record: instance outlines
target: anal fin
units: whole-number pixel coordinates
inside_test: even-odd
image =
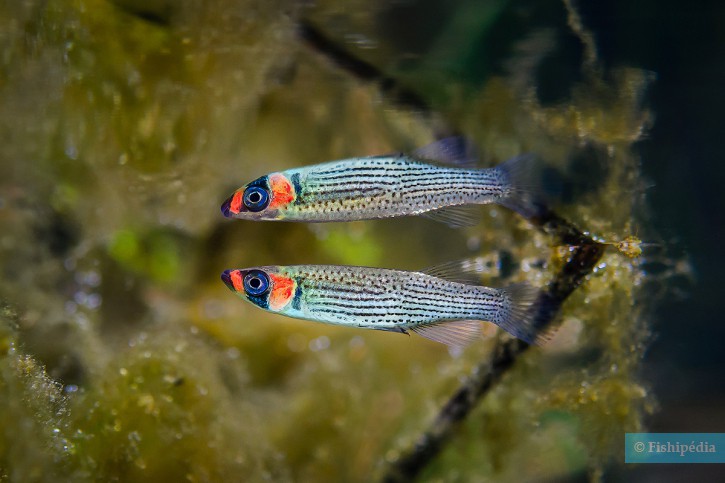
[[[447,320],[430,324],[422,325],[409,329],[421,336],[446,345],[450,347],[463,348],[475,341],[481,338],[481,322],[476,320]]]
[[[478,205],[457,205],[426,212],[421,214],[421,216],[444,223],[453,228],[458,228],[468,226],[475,226],[478,222]]]

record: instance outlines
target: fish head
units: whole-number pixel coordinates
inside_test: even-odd
[[[283,311],[290,303],[295,295],[296,289],[296,281],[280,267],[268,266],[243,269],[234,269],[226,270],[222,273],[221,278],[228,288],[241,297],[263,309],[275,312]]]
[[[282,218],[284,210],[296,199],[295,188],[286,175],[282,173],[274,173],[260,177],[237,190],[221,205],[222,214],[226,217],[231,218],[255,220],[277,220]]]

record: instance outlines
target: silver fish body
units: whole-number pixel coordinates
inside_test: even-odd
[[[354,158],[287,170],[263,176],[239,189],[221,205],[224,216],[241,219],[319,222],[348,221],[413,215],[428,214],[454,225],[472,224],[470,218],[455,208],[490,203],[497,203],[513,209],[526,216],[531,216],[537,209],[535,197],[531,190],[532,158],[524,156],[512,159],[493,168],[474,169],[470,167],[471,161],[459,138],[449,138],[420,149],[410,155],[402,154]]]
[[[488,203],[504,200],[509,196],[508,179],[505,171],[497,168],[481,169],[464,169],[438,166],[422,162],[403,155],[351,159],[299,169],[289,170],[283,173],[291,179],[299,179],[300,191],[297,202],[290,209],[295,220],[312,222],[383,218],[421,214],[444,207]]]
[[[320,265],[301,265],[297,266],[270,266],[224,271],[222,278],[231,290],[261,308],[290,317],[352,327],[400,332],[414,331],[426,337],[451,345],[464,345],[479,335],[481,321],[489,321],[527,342],[535,342],[537,335],[532,324],[538,290],[525,285],[516,285],[501,289],[491,288],[448,280],[426,273],[363,267]],[[262,278],[263,292],[247,284],[255,277]]]

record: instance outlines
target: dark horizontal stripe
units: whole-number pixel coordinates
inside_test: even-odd
[[[460,293],[452,292],[438,292],[433,294],[431,290],[426,291],[422,290],[419,291],[408,289],[406,296],[419,303],[427,302],[431,300],[439,300],[444,301],[447,303],[455,303],[464,306],[477,306],[482,304],[497,305],[502,305],[502,303],[494,298],[483,294],[478,294],[474,295],[470,294],[466,294],[466,298],[462,297]],[[448,300],[453,300],[456,302],[448,302]]]
[[[361,280],[357,279],[337,280],[332,279],[330,280],[318,280],[314,289],[320,292],[333,293],[341,289],[351,292],[355,292],[363,294],[377,295],[388,292],[390,288],[389,284],[379,280]]]
[[[351,304],[349,300],[337,299],[331,299],[322,298],[307,303],[309,307],[317,306],[333,308],[342,310],[347,309],[364,309],[370,311],[374,311],[379,309],[385,311],[393,311],[394,309],[404,307],[404,311],[409,311],[446,312],[457,311],[466,312],[476,312],[485,306],[490,307],[495,304],[469,304],[437,302],[411,303],[410,301],[392,306],[388,304],[382,305],[372,300],[367,302],[360,302],[354,301]]]
[[[453,296],[456,300],[456,303],[463,304],[474,304],[481,303],[487,297],[481,297],[477,294],[463,293],[452,291],[440,291],[435,289],[431,289],[426,292],[422,291],[416,291],[405,288],[397,290],[393,287],[382,287],[378,290],[355,291],[351,290],[344,290],[337,287],[325,288],[315,287],[313,296],[326,296],[330,298],[340,297],[341,298],[357,300],[376,300],[380,299],[391,300],[396,300],[402,303],[406,300],[413,300],[430,303],[434,302],[447,303]]]
[[[319,199],[324,199],[328,198],[339,199],[345,196],[353,196],[357,198],[368,196],[371,194],[377,194],[382,195],[389,192],[384,189],[379,187],[363,188],[346,186],[341,188],[324,189],[316,193],[311,192],[305,196],[313,196]]]
[[[357,299],[352,297],[346,298],[338,296],[322,297],[315,294],[307,300],[309,304],[317,304],[321,305],[328,304],[334,304],[341,307],[374,307],[390,309],[401,305],[400,297],[388,297],[386,298],[378,296]]]
[[[448,291],[444,292],[431,289],[427,290],[413,290],[408,288],[407,290],[406,297],[420,302],[439,299],[447,301],[454,298],[456,304],[457,303],[463,305],[473,305],[485,303],[498,304],[500,303],[496,298],[482,294],[473,294]]]
[[[462,181],[466,183],[462,186],[481,187],[489,187],[493,189],[502,189],[506,188],[496,178],[486,177],[479,177],[464,173],[418,173],[414,175],[410,173],[401,173],[397,176],[390,173],[380,174],[373,173],[361,174],[341,173],[334,176],[313,177],[307,181],[308,190],[315,186],[327,186],[341,184],[352,184],[361,183],[374,185],[395,186],[407,187],[412,186],[444,186],[454,182],[458,187]]]
[[[414,176],[423,175],[427,175],[431,173],[447,173],[456,175],[461,174],[469,176],[475,176],[491,178],[500,177],[500,173],[494,168],[485,168],[473,169],[453,167],[447,167],[424,163],[405,161],[398,159],[390,158],[387,162],[383,161],[379,161],[371,163],[367,163],[363,160],[344,162],[328,166],[313,167],[309,168],[309,174],[313,176],[322,175],[333,175],[342,174],[350,172],[383,172],[393,171],[408,174]]]
[[[397,193],[408,195],[414,193],[441,194],[448,194],[454,196],[462,196],[471,194],[478,195],[497,195],[505,193],[509,190],[501,186],[466,183],[454,183],[449,180],[441,183],[397,184],[381,185],[373,183],[369,184],[357,184],[349,182],[327,185],[307,186],[302,192],[304,196],[322,196],[334,193],[369,193],[376,192],[381,195]]]
[[[355,294],[377,296],[385,292],[383,286],[376,290],[375,286],[371,286],[364,281],[360,281],[356,285],[355,281],[348,281],[340,282],[337,284],[326,281],[322,283],[318,282],[310,286],[309,288],[319,293],[325,293],[335,294],[339,293],[348,294]]]
[[[307,181],[306,186],[310,188],[316,186],[326,186],[343,184],[348,183],[365,183],[390,186],[398,184],[400,181],[396,177],[388,175],[357,175],[353,176],[348,174],[349,175],[340,175],[333,178],[319,177],[321,178],[316,177]]]
[[[495,297],[499,294],[499,289],[492,288],[481,285],[474,285],[450,281],[432,276],[426,277],[430,282],[427,283],[413,279],[406,281],[404,289],[412,292],[421,294],[433,291],[443,294],[462,294],[467,296],[476,298],[485,297]],[[487,291],[494,291],[492,293]]]
[[[368,177],[374,179],[386,179],[384,178],[398,179],[402,172],[394,169],[374,168],[367,168],[364,170],[353,171],[347,170],[339,170],[327,172],[315,172],[308,175],[307,180],[311,182],[318,180],[333,180],[341,178]]]
[[[379,176],[369,175],[365,176],[359,175],[353,176],[347,175],[334,178],[319,178],[308,180],[306,184],[309,188],[316,185],[323,186],[339,185],[349,183],[367,185],[372,185],[389,186],[398,184],[399,180],[394,177],[388,176]]]
[[[403,313],[385,316],[366,313],[344,313],[335,311],[328,313],[321,311],[313,312],[317,318],[327,321],[334,321],[335,319],[365,321],[370,321],[382,323],[417,323],[429,321],[456,320],[471,320],[491,321],[498,317],[480,313],[449,313],[435,314],[431,313],[425,314],[411,314]]]
[[[340,307],[334,306],[322,305],[320,306],[308,306],[308,310],[313,313],[319,313],[342,314],[349,316],[364,317],[409,317],[421,318],[422,317],[437,317],[442,319],[454,316],[480,316],[487,310],[426,310],[417,308],[410,310],[393,310],[368,307],[364,308],[356,307]]]
[[[371,173],[389,171],[397,168],[397,166],[392,164],[388,166],[341,166],[329,169],[325,171],[313,171],[309,174],[315,176],[334,175],[352,173],[373,172]]]
[[[438,294],[434,297],[428,296],[420,296],[409,293],[405,295],[408,305],[431,306],[454,306],[463,308],[466,307],[477,307],[483,304],[484,301],[476,299],[470,299],[462,300],[459,295],[451,294]]]
[[[495,177],[485,173],[480,173],[475,171],[432,168],[430,169],[418,166],[408,166],[393,165],[382,167],[357,167],[343,168],[326,171],[310,172],[308,180],[313,181],[316,179],[325,179],[325,180],[349,177],[362,176],[387,177],[399,180],[417,181],[420,179],[442,179],[446,178],[453,179],[495,179]]]
[[[470,319],[479,320],[488,320],[493,319],[482,312],[450,312],[417,314],[405,312],[381,313],[342,311],[331,309],[318,309],[311,312],[321,319],[328,320],[323,314],[329,314],[341,319],[354,319],[359,321],[386,322],[416,322],[457,319],[462,320]]]
[[[398,198],[399,202],[407,200],[429,197],[434,197],[437,199],[444,199],[468,201],[484,196],[494,196],[499,193],[475,187],[455,187],[449,186],[447,187],[438,187],[425,189],[417,187],[413,187],[401,190]]]
[[[382,293],[348,293],[338,292],[321,292],[317,291],[310,298],[313,300],[325,301],[331,303],[343,302],[346,303],[374,303],[381,304],[390,302],[391,303],[399,302],[399,298],[395,294],[389,295]]]
[[[431,175],[411,177],[405,175],[400,177],[399,181],[405,185],[412,185],[424,183],[449,183],[453,182],[457,183],[464,182],[478,186],[501,186],[503,184],[494,179],[482,178],[461,174],[454,175],[446,174],[433,174]]]
[[[406,184],[401,184],[399,188],[401,192],[429,191],[442,192],[453,194],[462,190],[468,190],[474,193],[498,193],[505,192],[509,189],[500,186],[483,184],[479,184],[467,182],[453,182],[449,180],[444,182],[428,183]]]

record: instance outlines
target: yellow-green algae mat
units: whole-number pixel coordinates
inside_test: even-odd
[[[348,263],[414,269],[465,256],[482,255],[491,268],[481,282],[496,285],[525,280],[543,287],[566,261],[571,251],[502,208],[482,208],[479,226],[457,231],[416,219],[320,226],[226,222],[217,211],[223,196],[243,180],[277,169],[350,156],[385,153],[424,144],[432,138],[431,118],[389,104],[376,85],[355,79],[297,40],[297,22],[303,17],[333,31],[342,13],[361,32],[373,33],[374,12],[385,2],[353,2],[342,11],[335,1],[301,9],[299,2],[223,0],[204,2],[69,0],[40,0],[0,4],[0,104],[0,265],[0,481],[367,481],[379,477],[427,428],[442,405],[480,361],[487,360],[505,336],[497,334],[459,354],[421,339],[282,320],[240,304],[217,279],[222,268],[268,263]],[[623,433],[640,430],[642,417],[655,403],[637,374],[648,330],[642,258],[629,259],[612,248],[562,307],[559,329],[547,345],[527,351],[468,417],[444,449],[424,470],[423,478],[450,481],[502,481],[543,480],[586,472],[595,478],[622,454]],[[650,76],[636,69],[620,69],[606,81],[598,70],[591,37],[567,2],[570,27],[588,47],[582,81],[557,105],[538,104],[523,61],[508,77],[493,76],[473,95],[451,95],[436,114],[474,139],[490,163],[524,152],[535,152],[552,168],[566,171],[566,160],[586,147],[596,165],[607,167],[598,187],[558,211],[560,215],[603,240],[615,243],[637,233],[634,211],[644,212],[638,162],[631,145],[645,133],[650,119],[639,103]],[[383,47],[369,52],[372,63],[390,53]],[[501,270],[503,257],[513,260],[517,270]]]

